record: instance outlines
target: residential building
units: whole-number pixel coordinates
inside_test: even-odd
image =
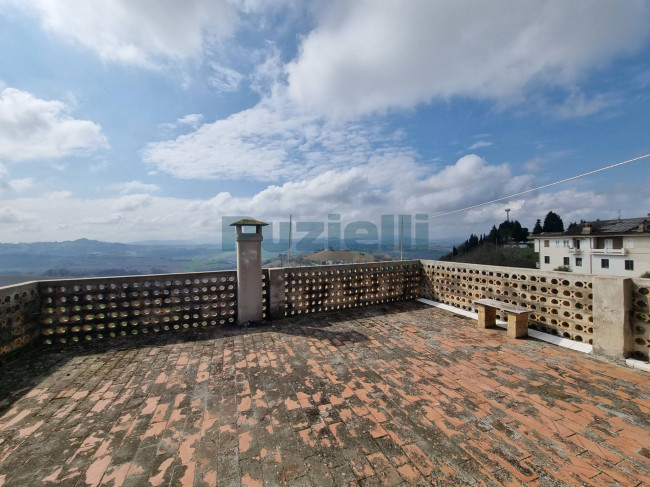
[[[539,254],[539,269],[544,270],[553,270],[559,267],[568,267],[571,271],[583,273],[637,277],[650,270],[650,214],[646,217],[611,220],[599,220],[587,222],[572,227],[561,233],[545,233],[534,235],[535,249]]]

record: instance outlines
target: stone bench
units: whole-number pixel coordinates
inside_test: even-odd
[[[533,311],[530,309],[491,299],[480,299],[474,301],[478,310],[478,323],[481,328],[494,328],[496,325],[496,310],[499,309],[507,312],[507,336],[514,338],[521,338],[527,336],[528,326],[528,317]]]

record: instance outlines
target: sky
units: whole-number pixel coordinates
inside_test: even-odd
[[[152,240],[220,241],[224,216],[247,216],[278,224],[286,220],[327,222],[329,214],[340,214],[343,225],[355,221],[379,222],[380,215],[434,215],[488,201],[650,153],[650,1],[635,0],[493,0],[487,3],[465,0],[351,0],[345,1],[255,0],[0,0],[0,242],[62,241],[83,238],[124,242]],[[486,233],[505,218],[504,210],[530,228],[551,209],[568,221],[645,216],[650,210],[650,158],[467,212],[429,219],[429,238],[465,238],[471,233]]]

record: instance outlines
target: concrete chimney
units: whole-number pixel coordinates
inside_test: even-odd
[[[242,324],[248,322],[261,321],[263,317],[263,295],[262,276],[261,255],[262,227],[269,224],[251,219],[244,219],[230,224],[236,227],[237,234],[236,238],[237,244],[237,306],[238,310],[237,323]],[[255,232],[244,232],[244,228],[250,228],[255,227]]]

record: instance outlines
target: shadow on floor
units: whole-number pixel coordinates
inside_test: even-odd
[[[326,341],[335,347],[368,341],[368,336],[355,330],[337,331],[328,330],[336,323],[353,321],[359,319],[406,313],[428,307],[415,301],[409,301],[332,311],[288,317],[277,321],[268,321],[241,326],[237,325],[228,325],[217,328],[193,328],[167,331],[159,334],[152,333],[110,338],[104,340],[84,343],[47,345],[38,346],[17,356],[10,362],[4,365],[0,385],[0,416],[9,410],[14,403],[34,389],[38,384],[78,356],[98,354],[151,347],[160,347],[174,344],[228,338],[228,337],[272,332]]]

